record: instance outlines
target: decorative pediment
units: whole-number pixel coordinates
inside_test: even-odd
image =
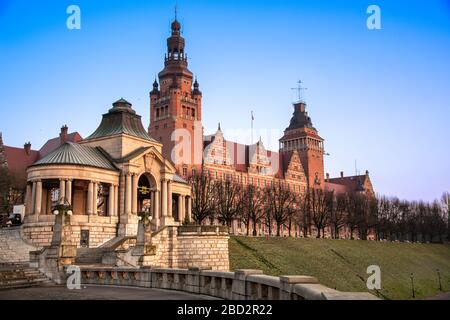
[[[143,171],[150,172],[152,168],[159,167],[159,171],[163,171],[172,173],[176,173],[176,169],[171,162],[164,158],[160,152],[154,147],[146,147],[135,150],[131,153],[119,161],[123,163],[127,163],[137,166],[141,166]]]
[[[213,140],[205,149],[205,164],[227,165],[229,166],[233,164],[232,158],[231,158],[229,150],[228,150],[226,141],[223,136],[223,134],[219,129],[214,136]]]
[[[304,169],[300,160],[300,156],[296,150],[295,149],[292,153],[288,162],[288,166],[287,166],[285,174],[287,178],[296,179],[302,179],[302,177],[305,177]]]

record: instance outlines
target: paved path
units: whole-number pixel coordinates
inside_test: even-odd
[[[63,286],[56,286],[38,287],[4,290],[0,290],[0,300],[15,300],[19,299],[28,300],[210,300],[216,298],[202,295],[197,295],[176,291],[156,289],[130,287],[102,286],[88,285],[90,286],[84,286],[79,290],[70,290]]]

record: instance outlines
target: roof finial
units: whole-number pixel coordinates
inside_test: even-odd
[[[221,131],[221,126],[219,121],[218,126],[218,131]]]
[[[304,102],[304,98],[302,96],[302,91],[307,90],[307,88],[302,86],[302,82],[303,83],[300,79],[297,83],[297,88],[291,88],[291,90],[296,90],[298,93],[298,102]]]
[[[177,20],[178,6],[178,5],[176,2],[175,8],[174,12],[175,10],[175,22]]]

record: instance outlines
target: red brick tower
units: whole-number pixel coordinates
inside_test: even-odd
[[[311,120],[306,111],[306,104],[302,101],[294,103],[294,112],[289,127],[285,129],[284,135],[280,140],[280,153],[288,153],[297,150],[300,156],[300,160],[304,168],[307,179],[308,186],[316,188],[324,188],[324,164],[323,157],[324,153],[323,140],[318,134],[318,132],[313,126]]]
[[[188,68],[188,62],[185,50],[185,41],[180,32],[181,26],[176,17],[171,26],[172,35],[167,39],[167,51],[164,62],[164,69],[158,74],[160,89],[156,78],[150,93],[150,119],[149,134],[163,144],[163,153],[164,157],[171,160],[177,168],[178,172],[186,176],[196,169],[200,168],[202,155],[202,144],[201,105],[202,96],[197,80],[193,81],[193,74]]]

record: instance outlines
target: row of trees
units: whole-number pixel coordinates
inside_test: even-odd
[[[233,220],[238,219],[246,226],[247,235],[257,235],[259,225],[264,225],[269,234],[281,235],[281,229],[285,227],[289,236],[293,235],[294,230],[301,230],[302,235],[306,237],[324,237],[326,233],[333,238],[340,238],[345,234],[352,239],[356,237],[365,240],[371,235],[378,239],[421,241],[443,241],[445,236],[450,236],[449,210],[448,201],[430,203],[401,201],[396,198],[376,197],[359,192],[347,193],[337,193],[320,189],[309,189],[303,194],[294,193],[284,185],[277,183],[261,188],[251,185],[242,185],[230,179],[222,180],[213,180],[208,175],[200,173],[191,177],[193,201],[192,212],[195,222],[200,224],[215,221],[231,227]],[[442,198],[448,199],[448,195]]]
[[[13,206],[18,204],[22,204],[25,194],[26,185],[26,181],[25,177],[16,173],[9,171],[6,167],[0,166],[0,214],[9,214],[12,212]]]

